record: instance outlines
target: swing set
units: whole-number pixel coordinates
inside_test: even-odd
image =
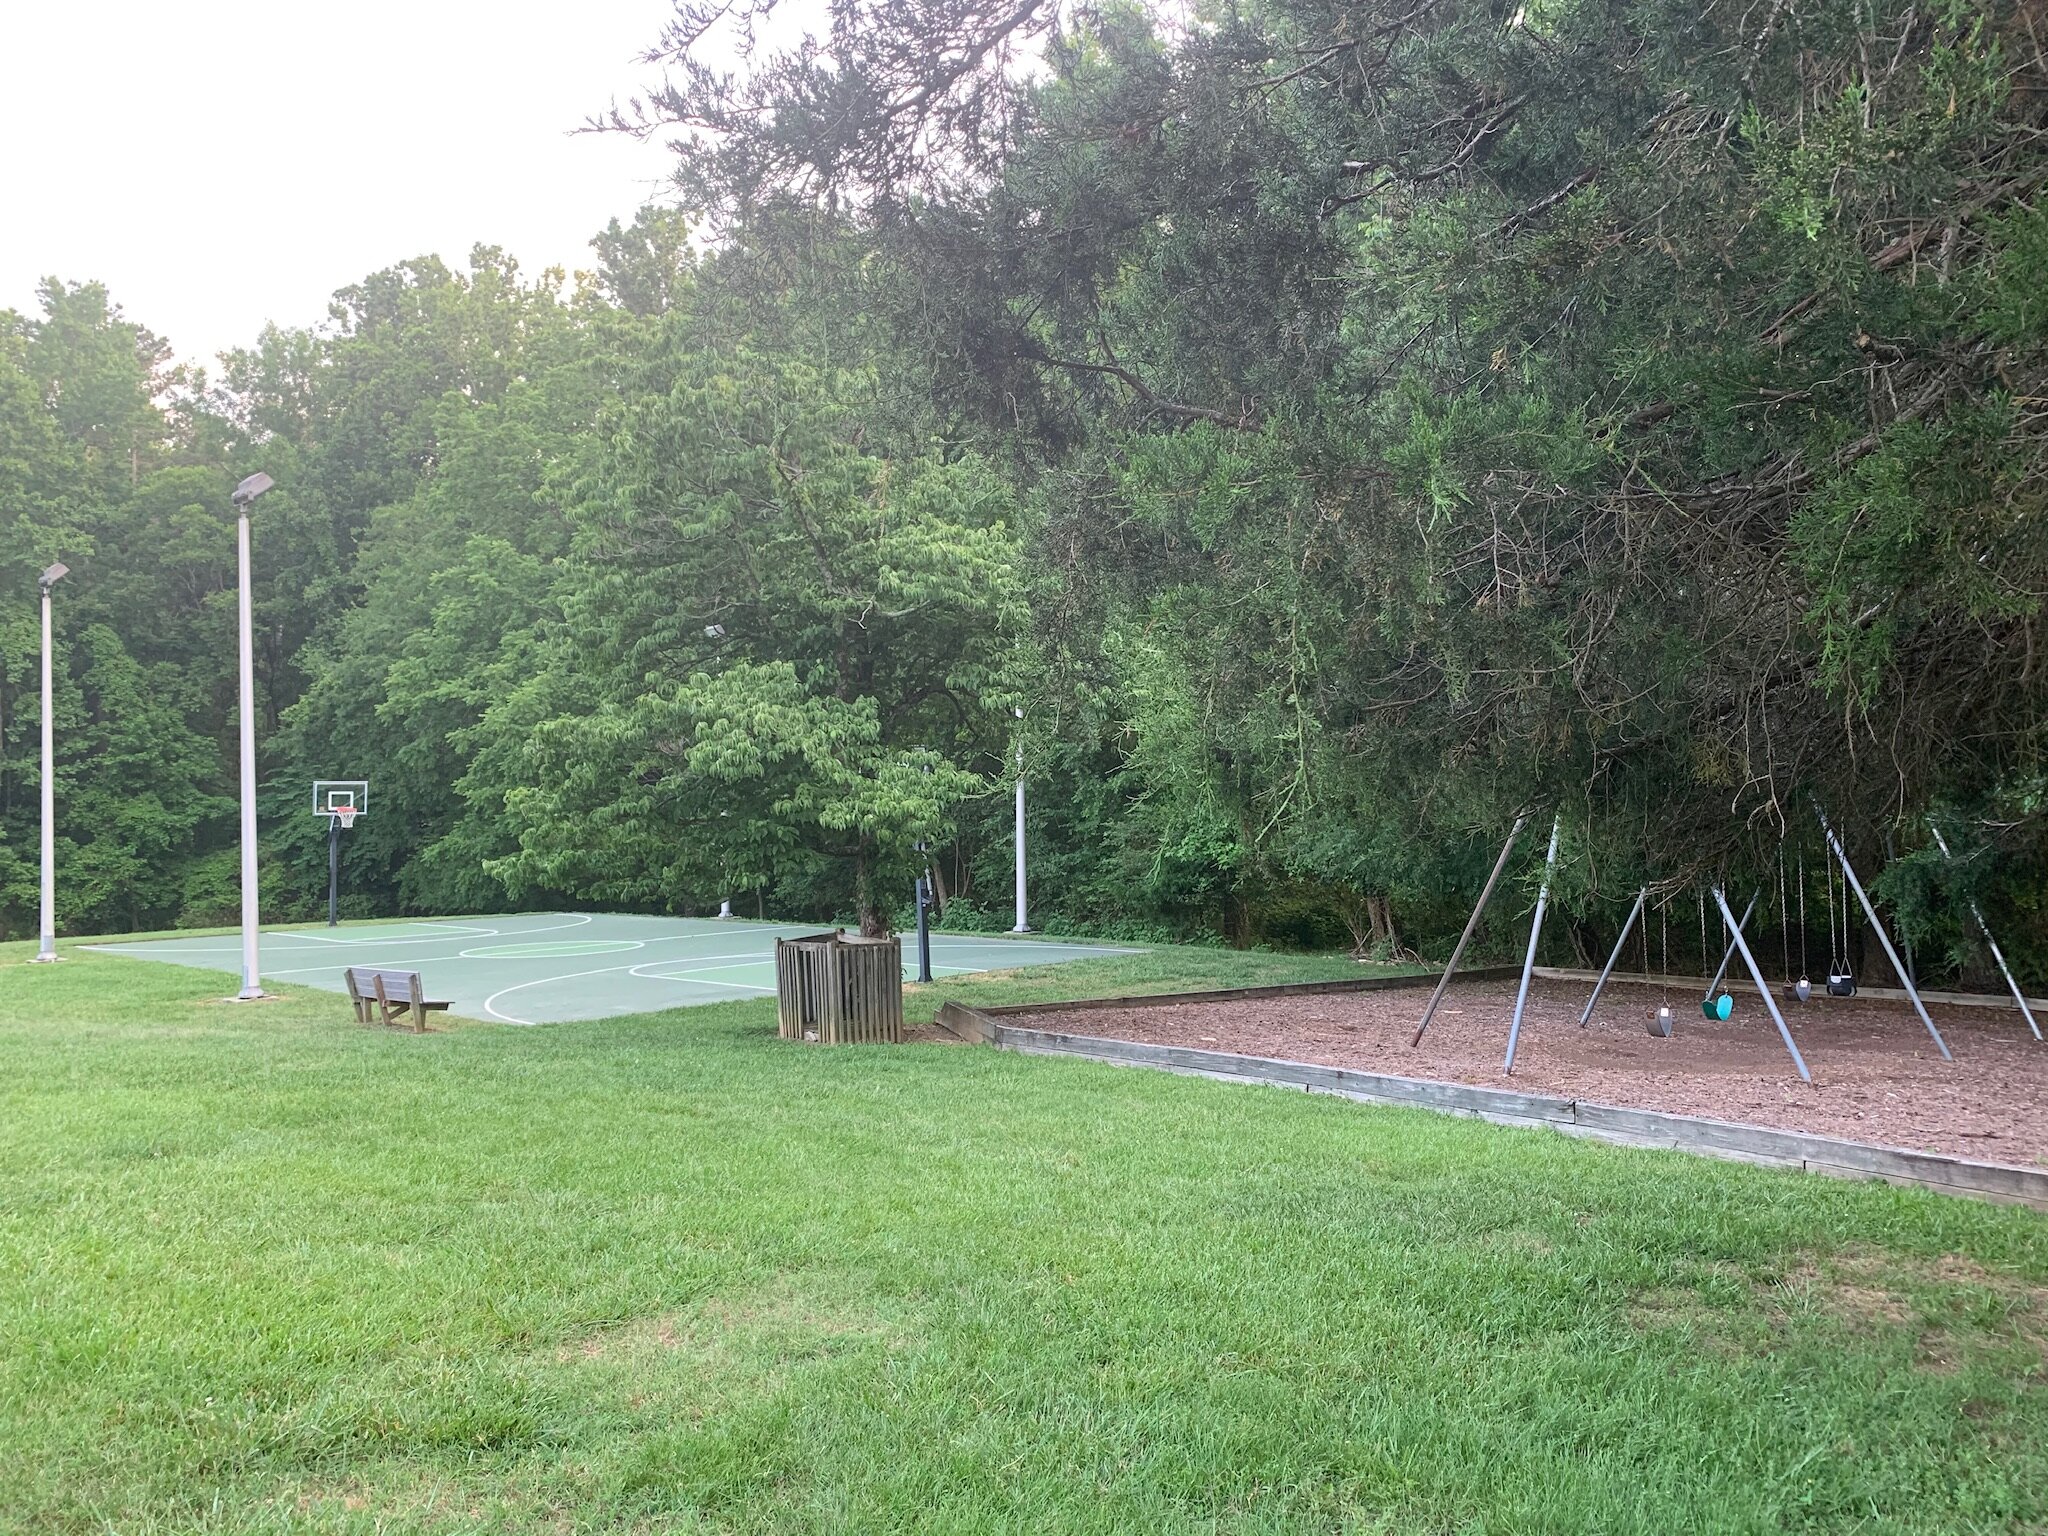
[[[1858,994],[1852,960],[1851,895],[1883,951],[1914,1010],[1944,1060],[1954,1060],[1947,1043],[1927,1011],[1909,964],[1901,959],[1840,839],[1819,804],[1813,806],[1828,856],[1823,867],[1827,911],[1828,963],[1824,985],[1827,996],[1846,999]],[[1695,887],[1703,975],[1708,952],[1707,899],[1711,895],[1725,944],[1719,965],[1707,979],[1699,1004],[1706,1021],[1728,1021],[1736,1003],[1723,981],[1738,956],[1771,1018],[1801,1080],[1811,1083],[1811,1074],[1748,939],[1749,926],[1765,890],[1761,883],[1737,918],[1721,883]],[[1813,998],[1807,947],[1807,877],[1803,849],[1797,853],[1800,962],[1796,977],[1792,967],[1786,860],[1782,840],[1777,857],[1777,902],[1781,931],[1782,992],[1802,1004]],[[1562,815],[1554,817],[1508,1036],[1503,1072],[1512,1075],[1557,861]],[[1483,916],[1530,816],[1519,813],[1410,1042],[1419,1045]],[[1641,885],[1578,1021],[1586,1026],[1633,933],[1639,933],[1643,984],[1650,985],[1647,909],[1653,888]],[[1669,910],[1675,891],[1666,891],[1659,900],[1662,1002],[1646,1026],[1653,1037],[1669,1038],[1677,1031],[1670,998]],[[2043,1039],[2040,1027],[1974,899],[1970,911],[2036,1041]],[[1930,821],[1929,828],[1945,860],[1954,860],[1939,829]]]

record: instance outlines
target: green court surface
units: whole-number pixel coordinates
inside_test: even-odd
[[[343,992],[343,969],[356,965],[420,971],[430,996],[450,1001],[456,1014],[517,1024],[557,1023],[774,994],[774,940],[820,931],[819,926],[610,914],[533,913],[507,917],[420,920],[322,930],[281,930],[262,934],[259,972],[263,978]],[[1140,952],[1136,948],[938,934],[931,937],[934,978]],[[99,951],[239,974],[240,942],[232,934],[86,946]],[[906,978],[915,974],[914,937],[903,937]]]

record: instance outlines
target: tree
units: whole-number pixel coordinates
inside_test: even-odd
[[[829,222],[864,249],[861,274],[943,400],[1053,495],[1036,549],[1076,602],[1060,646],[1131,635],[1144,642],[1088,665],[1134,706],[1147,788],[1136,815],[1237,826],[1251,864],[1428,888],[1430,863],[1387,857],[1386,825],[1455,871],[1525,803],[1566,804],[1598,877],[1564,899],[1766,862],[1813,792],[1870,844],[1950,793],[2015,824],[2011,850],[2038,866],[2048,824],[2022,805],[2041,753],[2042,506],[2048,422],[2026,408],[2048,373],[2040,282],[2041,70],[2021,6],[1990,0],[1929,15],[1901,1],[1804,13],[1578,0],[1509,17],[1494,5],[1270,1],[1177,27],[1133,7],[1090,11],[1049,36],[1044,7],[836,8],[828,37],[763,59],[734,83],[686,69],[653,105],[686,128],[684,180],[757,245],[808,239]],[[1020,77],[1003,50],[1045,35],[1043,76]]]
[[[580,494],[575,576],[565,590],[565,640],[536,689],[557,698],[581,692],[587,704],[533,724],[524,700],[493,716],[526,739],[512,784],[473,773],[464,793],[507,812],[520,850],[495,865],[516,891],[542,886],[608,902],[676,906],[711,903],[737,889],[777,882],[814,900],[851,902],[867,932],[886,925],[890,891],[916,862],[912,844],[947,837],[956,805],[985,787],[975,768],[1002,739],[1005,656],[1025,618],[1017,598],[1011,497],[981,460],[929,452],[891,457],[862,443],[861,380],[782,359],[697,351],[686,324],[670,323],[639,387],[606,426],[604,453]]]

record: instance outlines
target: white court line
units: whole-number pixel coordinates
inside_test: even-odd
[[[655,966],[687,964],[684,960],[649,961],[630,970],[628,974],[638,979],[679,982],[689,985],[698,985],[772,994],[776,989],[771,986],[766,986],[705,980],[693,974],[673,975],[654,975],[650,973]],[[711,969],[738,968],[737,966],[720,966]]]
[[[347,959],[317,966],[286,968],[261,967],[264,976],[279,977],[337,971],[352,967],[376,967],[380,962]],[[581,921],[527,929],[499,930],[493,936],[520,939],[530,935],[587,925],[591,919],[585,916]],[[391,961],[393,965],[413,965],[430,962],[443,963],[468,957],[463,951],[452,954],[404,956]],[[455,939],[393,940],[393,946],[430,942],[461,942]],[[604,941],[609,942],[629,942],[641,945],[655,940],[641,941]],[[359,947],[370,949],[376,947],[366,942]]]
[[[397,946],[452,941],[438,935],[415,939],[376,940],[372,939],[336,939],[314,934],[301,934],[295,933],[284,937],[313,939],[319,942],[347,947],[370,948],[382,943]],[[593,916],[585,914],[566,922],[536,928],[506,929],[470,929],[466,937],[483,936],[514,938],[522,938],[529,935],[588,925],[593,921]],[[399,926],[430,926],[426,924],[405,924]]]
[[[362,966],[367,962],[337,962],[326,965],[282,970],[265,969],[264,975],[283,976],[338,971],[353,965]],[[700,933],[686,933],[656,937],[639,941],[601,941],[606,942],[629,942],[639,949],[650,944],[708,937]],[[467,958],[473,960],[479,958],[461,953],[453,955],[403,957],[402,964],[416,964],[429,962],[444,963]],[[495,960],[515,962],[521,957],[515,956],[482,957],[485,964]],[[717,960],[744,958],[749,956],[712,956],[701,958]],[[695,957],[678,957],[668,963],[682,963]],[[749,952],[751,958],[766,959],[759,951]],[[561,956],[543,956],[532,958],[547,959],[572,958]],[[541,981],[566,978],[540,978]],[[520,983],[521,987],[539,983]],[[593,971],[575,974],[600,974]],[[614,971],[626,967],[609,967]]]
[[[431,934],[425,937],[401,939],[383,937],[344,939],[294,930],[261,935],[271,948],[288,950],[300,947],[290,941],[303,940],[343,947],[372,948],[456,941],[456,937],[488,936],[513,938],[587,925],[593,920],[591,915],[582,915],[567,923],[552,924],[536,928],[504,929],[445,924],[435,920],[393,924],[400,928],[442,927],[457,930],[456,935]],[[240,954],[239,947],[195,948],[181,939],[79,946],[92,952],[143,954],[170,952],[179,955]],[[276,971],[264,966],[264,974],[291,974],[341,968],[335,965]],[[561,914],[533,914],[541,917]]]
[[[665,965],[694,965],[702,962],[727,960],[760,962],[761,956],[756,952],[751,954],[701,957],[683,957],[599,968],[561,975],[537,978],[500,989],[485,999],[484,1010],[505,1022],[521,1025],[534,1025],[537,1021],[516,1018],[501,1012],[494,1006],[498,999],[520,990],[562,981],[625,971],[644,979],[688,981],[686,977],[657,977],[639,976],[646,968]],[[772,992],[773,988],[746,987],[740,988],[740,984],[706,982],[702,985]]]
[[[643,948],[658,940],[591,939],[582,941],[555,941],[555,945],[580,943],[607,947],[591,953],[622,953]],[[516,954],[505,954],[504,950],[535,946],[500,945],[458,952],[454,957],[440,957],[449,959],[517,960],[523,957]],[[546,956],[534,958],[570,958],[567,956]],[[485,949],[498,952],[486,953]]]

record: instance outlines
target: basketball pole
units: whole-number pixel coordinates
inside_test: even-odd
[[[917,979],[920,984],[930,985],[933,980],[931,965],[930,916],[932,894],[929,863],[920,870],[915,888]],[[920,842],[915,846],[921,856],[926,853],[926,843]]]
[[[60,959],[55,950],[54,841],[54,768],[52,588],[68,571],[68,567],[56,562],[40,575],[42,642],[41,671],[40,902],[38,962],[52,963]]]
[[[329,863],[328,924],[330,928],[338,927],[338,901],[340,827],[340,817],[330,812],[328,844]]]
[[[237,509],[239,668],[239,700],[242,976],[238,1000],[260,1000],[258,923],[260,910],[258,874],[252,608],[249,505],[274,484],[270,476],[259,473],[242,480],[231,497]]]

